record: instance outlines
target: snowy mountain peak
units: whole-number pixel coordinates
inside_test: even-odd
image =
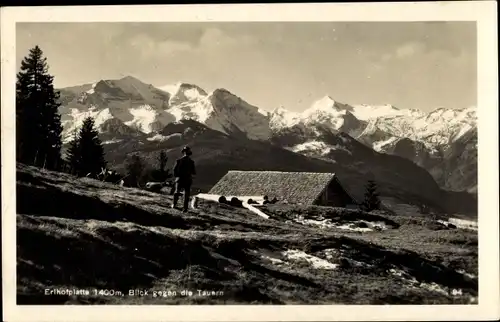
[[[211,92],[208,96],[215,108],[224,106],[224,108],[228,108],[230,109],[235,108],[241,106],[244,101],[243,99],[232,93],[228,90],[223,88],[218,88]],[[257,107],[250,105],[245,102],[247,106],[245,106],[253,110],[257,111],[258,109]]]
[[[128,75],[129,76],[125,76],[118,80],[122,81],[137,82],[141,83],[143,82],[138,79],[132,76]]]
[[[378,105],[358,104],[360,105],[354,105],[352,112],[358,119],[367,121],[376,119],[380,117],[389,117],[403,115],[408,114],[411,110],[401,110],[390,104]]]
[[[207,93],[201,88],[199,86],[187,83],[178,83],[169,88],[171,96],[169,100],[169,105],[171,106],[194,101],[201,99],[207,96]]]
[[[285,114],[289,112],[284,106],[280,105],[279,107],[273,109],[271,112],[272,115],[281,115]]]
[[[395,106],[391,104],[383,104],[382,107],[387,109],[396,110],[401,110]]]
[[[217,88],[208,95],[212,96],[216,96],[220,97],[231,96],[237,97],[236,95],[232,93],[228,90],[224,88]]]
[[[320,99],[317,101],[320,102],[320,101],[326,103],[324,104],[329,104],[333,105],[335,104],[335,100],[329,95],[326,95],[324,96]]]
[[[110,83],[110,81],[108,80],[99,80],[97,83],[93,84],[93,93],[98,92],[109,92],[113,87]]]
[[[353,111],[354,109],[351,105],[335,101],[331,96],[327,95],[314,102],[311,107],[303,112],[302,115],[305,117],[309,117],[321,115],[344,115],[348,111]]]
[[[400,109],[394,106],[395,105],[390,104],[386,103],[388,104],[375,105],[365,104],[359,104],[354,106],[356,106],[370,108],[376,109],[380,108],[391,109],[399,110]]]
[[[313,105],[308,110],[311,112],[318,111],[331,112],[331,110],[336,108],[336,104],[335,100],[328,95],[327,95],[313,103]]]
[[[279,106],[269,113],[269,121],[271,129],[280,129],[294,126],[295,125],[300,122],[300,114],[295,112],[290,111],[283,107],[284,106]]]
[[[172,96],[176,94],[180,91],[184,91],[192,89],[195,89],[204,95],[207,95],[205,91],[197,85],[186,82],[177,82],[173,84],[162,85],[164,86],[158,86],[158,90],[159,89],[168,93],[172,95]]]
[[[182,82],[176,82],[178,83],[164,85],[160,86],[157,87],[157,88],[166,92],[172,95],[173,94],[175,94],[178,90]]]
[[[394,142],[404,137],[420,142],[432,148],[441,146],[457,139],[476,125],[476,107],[469,107],[461,110],[439,108],[428,114],[419,110],[399,109],[391,104],[377,105],[348,105],[335,100],[328,94],[311,104],[309,108],[300,113],[291,111],[281,106],[267,112],[251,104],[224,88],[218,88],[209,93],[198,86],[187,82],[179,82],[159,87],[144,83],[132,76],[127,76],[117,80],[103,80],[78,86],[62,89],[62,105],[60,109],[65,129],[72,129],[78,126],[85,115],[93,115],[98,126],[113,124],[114,129],[128,126],[137,131],[147,134],[157,131],[172,122],[187,119],[203,123],[210,128],[227,134],[236,133],[254,139],[267,140],[273,132],[291,128],[316,130],[323,128],[333,131],[345,132],[364,143],[374,147],[389,142]],[[115,125],[115,119],[123,123]]]

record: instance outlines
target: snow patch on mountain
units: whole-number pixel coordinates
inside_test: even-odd
[[[330,125],[333,129],[338,130],[344,123],[344,117],[347,111],[339,109],[336,105],[336,103],[330,96],[326,96],[321,99],[317,101],[308,109],[301,113],[300,117],[302,122],[308,124],[321,122],[321,123]]]
[[[113,127],[121,124],[140,131],[144,133],[149,133],[160,130],[167,124],[175,120],[175,117],[164,111],[155,109],[149,105],[145,104],[124,110],[123,109],[109,108],[100,109],[94,106],[89,107],[88,109],[76,108],[71,108],[65,111],[61,118],[63,129],[63,142],[70,142],[73,138],[74,131],[80,129],[85,118],[92,117],[96,128],[101,132],[110,127],[109,121],[114,120],[119,123],[114,123]]]
[[[330,113],[335,112],[341,114],[342,114],[340,110],[335,106],[336,102],[329,96],[324,96],[324,97],[314,102],[310,108],[305,110],[302,114],[303,116],[308,117],[308,116],[324,112],[326,113]]]
[[[164,91],[170,94],[171,95],[175,94],[178,90],[180,86],[183,82],[178,82],[174,84],[170,84],[159,86],[158,87],[159,89]]]
[[[113,116],[108,108],[101,110],[95,110],[97,109],[83,111],[76,108],[71,108],[68,114],[62,120],[63,132],[62,134],[63,138],[63,142],[66,143],[72,140],[74,135],[74,132],[79,130],[83,124],[83,121],[88,117],[92,117],[94,120],[96,128],[100,128],[101,125],[108,120],[113,118]]]
[[[277,130],[280,129],[290,127],[300,124],[308,125],[311,124],[321,124],[326,125],[331,128],[337,130],[344,124],[344,117],[346,114],[346,110],[339,109],[336,102],[330,96],[326,96],[321,99],[313,103],[313,105],[309,108],[300,113],[293,112],[289,111],[282,107],[277,108],[270,113],[270,127]]]
[[[280,106],[272,111],[269,115],[270,115],[269,126],[270,124],[271,129],[277,129],[288,128],[293,126],[300,122],[300,115],[301,114],[286,110],[284,107]]]
[[[213,107],[207,97],[205,97],[197,101],[191,102],[186,102],[169,108],[168,112],[175,116],[177,122],[183,119],[189,119],[197,121],[204,124],[214,111]]]
[[[123,122],[128,126],[135,128],[144,133],[149,133],[160,130],[167,124],[173,121],[176,121],[174,117],[161,110],[156,109],[147,104],[136,107],[131,108],[127,111],[131,114],[132,118],[133,119]]]
[[[313,141],[315,140],[296,145],[288,149],[291,151],[298,153],[302,153],[306,152],[311,153],[317,153],[320,155],[324,156],[330,153],[331,152],[331,148],[325,143],[320,141]]]
[[[389,139],[381,141],[377,141],[373,143],[373,149],[378,152],[381,152],[386,146],[391,144],[398,140],[398,138],[396,137],[390,137]]]
[[[358,119],[367,121],[379,117],[384,116],[388,116],[403,115],[404,111],[400,110],[397,108],[389,104],[381,105],[377,105],[373,106],[365,104],[359,105],[354,105],[353,113]]]
[[[458,132],[453,135],[451,139],[453,140],[451,141],[455,141],[457,140],[467,133],[469,131],[473,129],[473,126],[470,124],[466,124],[461,128],[460,128]]]
[[[408,138],[412,140],[422,142],[426,147],[432,151],[436,151],[438,147],[449,145],[471,129],[477,126],[477,117],[475,109],[470,108],[461,110],[449,109],[444,109],[440,108],[427,114],[422,112],[418,113],[407,113],[399,115],[382,116],[372,121],[377,128],[394,136],[402,138]]]
[[[180,133],[174,133],[166,136],[158,133],[157,133],[152,136],[146,139],[149,141],[154,141],[163,142],[173,138],[179,138],[183,135]]]
[[[112,140],[107,140],[102,142],[103,145],[118,143],[122,142],[124,140],[122,139],[110,139]]]
[[[329,145],[330,149],[333,150],[340,150],[346,152],[348,154],[352,155],[352,152],[350,150],[345,147],[338,144],[334,145]]]
[[[306,142],[292,146],[293,147],[285,148],[293,152],[300,153],[305,155],[314,156],[321,156],[323,157],[328,155],[334,151],[342,151],[348,154],[352,155],[352,152],[344,146],[337,144],[327,144],[324,142],[317,140],[311,140]]]
[[[198,86],[186,83],[177,83],[175,84],[162,86],[159,88],[171,94],[167,111],[174,116],[177,122],[183,119],[194,120],[204,124],[210,128],[221,132],[227,134],[234,132],[239,132],[244,133],[249,139],[267,140],[270,136],[269,119],[270,117],[268,112],[260,108],[253,106],[225,89],[219,88],[208,94]]]
[[[295,112],[289,111],[282,107],[280,107],[275,109],[269,114],[271,114],[270,123],[273,128],[282,128],[291,127],[298,123],[300,114]]]
[[[276,133],[286,128],[295,127],[301,127],[308,130],[316,136],[321,136],[325,129],[334,132],[345,132],[354,137],[360,136],[366,126],[365,121],[358,120],[352,112],[354,109],[352,106],[335,101],[328,95],[313,103],[311,107],[300,113],[296,113],[288,111],[282,107],[276,109],[270,113],[270,127]]]
[[[130,114],[133,116],[133,120],[125,122],[126,125],[133,127],[135,127],[141,131],[148,133],[152,132],[151,125],[155,119],[157,113],[151,109],[151,106],[147,105],[143,105],[138,107],[129,109]]]
[[[88,94],[93,94],[95,92],[95,88],[97,83],[93,83],[91,86],[91,87],[92,88],[85,92]]]
[[[193,102],[204,98],[208,95],[203,89],[196,85],[183,82],[179,82],[172,85],[164,85],[159,88],[163,90],[170,94],[169,102],[169,106],[173,106],[188,102]]]
[[[261,108],[259,108],[258,106],[257,111],[264,116],[266,116],[268,119],[270,116],[270,112]]]

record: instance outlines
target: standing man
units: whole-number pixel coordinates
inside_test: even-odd
[[[183,212],[187,212],[188,208],[191,187],[193,178],[196,174],[195,165],[194,161],[190,157],[192,154],[191,150],[187,145],[180,151],[183,153],[183,157],[177,159],[173,170],[175,179],[175,189],[173,203],[172,208],[177,208],[177,203],[180,196],[180,191],[184,189],[184,197]]]

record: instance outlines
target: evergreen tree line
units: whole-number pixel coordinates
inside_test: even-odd
[[[75,130],[65,158],[62,157],[62,132],[61,117],[58,111],[60,104],[59,100],[60,94],[55,90],[53,85],[54,77],[48,73],[49,66],[39,46],[35,46],[22,61],[20,69],[17,75],[16,88],[16,161],[26,164],[57,171],[65,171],[77,176],[85,176],[90,173],[95,174],[100,173],[102,168],[107,168],[103,146],[93,118],[87,116],[79,130]],[[130,186],[139,186],[147,180],[164,181],[169,177],[169,171],[165,169],[168,159],[165,151],[160,151],[157,159],[158,169],[149,169],[143,159],[137,154],[130,157],[126,160],[125,175]]]
[[[47,60],[39,46],[35,46],[23,60],[17,75],[16,88],[16,160],[22,163],[59,171],[66,171],[77,176],[84,176],[89,173],[96,174],[107,167],[104,150],[92,117],[86,117],[79,131],[75,130],[73,139],[70,143],[65,160],[61,157],[62,141],[62,132],[61,117],[58,111],[60,104],[59,100],[60,94],[54,88],[53,82],[54,77],[48,73],[48,67]],[[137,153],[126,159],[125,169],[126,175],[124,176],[129,186],[140,186],[147,181],[164,181],[171,176],[166,167],[168,159],[165,151],[160,151],[156,161],[159,168],[149,170],[146,163]],[[377,187],[375,181],[369,181],[366,187],[365,198],[360,207],[366,211],[380,209],[381,205],[377,191]]]
[[[79,131],[75,131],[73,140],[70,142],[66,157],[69,172],[77,176],[84,176],[90,173],[95,174],[100,172],[102,168],[106,168],[107,164],[102,143],[99,137],[99,133],[95,128],[94,119],[91,117],[87,117]],[[165,150],[158,151],[157,161],[157,168],[151,168],[139,154],[133,154],[126,159],[125,166],[125,175],[121,174],[127,186],[140,187],[148,181],[166,181],[170,176],[170,171],[166,169],[168,158]]]
[[[83,122],[82,126],[78,132],[75,130],[73,139],[70,143],[66,156],[67,165],[70,173],[77,176],[85,176],[88,174],[96,174],[100,172],[102,168],[106,168],[107,164],[101,140],[99,138],[99,134],[94,125],[94,119],[91,117],[87,117]]]
[[[29,55],[22,60],[20,70],[17,75],[16,86],[16,158],[18,162],[54,170],[62,170],[63,162],[61,156],[62,141],[61,136],[62,130],[61,119],[58,109],[60,105],[59,101],[59,92],[55,91],[53,84],[54,77],[49,74],[47,61],[40,48],[37,46],[29,50]]]
[[[166,169],[168,158],[166,153],[164,150],[160,150],[156,159],[157,168],[150,168],[145,160],[138,154],[134,154],[127,158],[125,165],[126,179],[127,185],[132,186],[140,186],[144,185],[147,181],[163,182],[172,177],[172,175],[168,169]]]

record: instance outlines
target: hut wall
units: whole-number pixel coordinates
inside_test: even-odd
[[[351,199],[344,191],[336,181],[332,181],[328,186],[323,192],[315,204],[323,206],[338,207],[346,207],[347,205],[352,203]]]

